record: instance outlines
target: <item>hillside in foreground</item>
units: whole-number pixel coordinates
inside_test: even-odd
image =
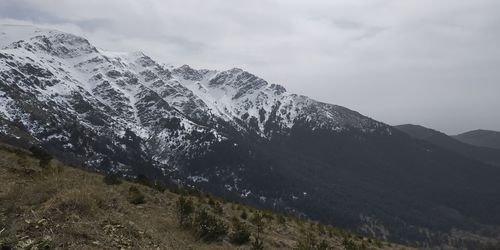
[[[154,185],[146,180],[127,181],[66,166],[37,151],[28,151],[0,143],[0,243],[1,249],[260,249],[409,249],[398,245],[360,237],[353,234],[313,222],[257,209],[226,201],[192,191],[177,189],[167,189]],[[183,226],[179,225],[182,217]],[[262,245],[255,243],[261,241]]]

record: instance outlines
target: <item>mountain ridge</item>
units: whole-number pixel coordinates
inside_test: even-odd
[[[480,130],[475,130],[466,132],[461,134],[455,135],[452,137],[454,138],[465,143],[477,146],[488,147],[498,149],[500,149],[500,132],[491,130],[486,130],[478,129]]]
[[[74,113],[84,113],[88,103],[99,103],[91,106],[102,106],[104,112],[111,112],[110,108],[120,111],[116,115],[120,118],[117,122],[125,129],[130,129],[141,137],[148,137],[151,133],[144,130],[145,126],[158,122],[146,112],[148,103],[140,100],[155,101],[158,108],[153,109],[157,116],[179,116],[183,127],[201,130],[221,119],[237,130],[248,130],[248,126],[262,136],[269,135],[271,124],[290,129],[294,119],[311,119],[305,110],[298,114],[299,109],[321,109],[328,118],[338,113],[349,114],[344,117],[338,116],[336,120],[317,117],[313,119],[326,121],[319,126],[329,125],[341,130],[344,125],[361,127],[369,123],[375,127],[383,125],[353,112],[347,113],[345,108],[318,102],[305,97],[287,93],[283,87],[269,83],[241,69],[234,68],[226,71],[195,70],[185,66],[168,70],[141,52],[123,53],[108,53],[97,49],[85,39],[73,35],[52,30],[35,30],[36,37],[14,42],[3,49],[3,57],[17,56],[15,52],[22,52],[19,56],[25,59],[24,65],[15,65],[21,72],[14,69],[13,73],[35,73],[37,83],[42,91],[49,91],[45,95],[63,96],[61,102],[73,102],[78,105],[72,109]],[[98,117],[91,117],[89,123],[102,124],[103,114]],[[42,70],[43,66],[49,64],[55,72],[62,69],[62,75],[54,74],[49,70]],[[69,100],[63,99],[78,91],[84,91],[84,96],[78,93]],[[72,84],[67,84],[59,79],[71,79]],[[269,121],[269,115],[274,112],[275,121]],[[61,56],[70,58],[69,62],[59,60]],[[217,136],[216,131],[203,131]],[[88,118],[78,114],[80,121]],[[34,61],[30,56],[41,61]],[[287,112],[286,117],[280,114]],[[342,112],[334,111],[342,108]],[[196,82],[188,81],[195,78]],[[7,67],[13,67],[7,63]],[[40,82],[44,78],[48,79]]]
[[[436,145],[458,153],[479,161],[499,167],[500,167],[500,150],[492,148],[476,146],[466,143],[438,131],[421,126],[417,125],[407,124],[402,125],[395,126],[395,127],[415,138],[430,142]]]

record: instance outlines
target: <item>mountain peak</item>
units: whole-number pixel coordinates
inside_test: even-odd
[[[211,86],[228,87],[232,87],[236,89],[241,89],[245,91],[252,89],[258,89],[268,85],[267,81],[239,68],[232,68],[232,69],[220,72],[220,73],[210,80],[209,85]]]
[[[188,65],[186,64],[183,65],[177,68],[173,69],[173,72],[177,73],[182,78],[185,80],[199,81],[203,79],[203,76],[204,74],[198,70],[194,69]]]
[[[12,43],[17,41],[29,39],[38,35],[48,33],[55,30],[46,29],[28,25],[3,24],[0,24],[0,48],[4,48]]]
[[[70,58],[97,52],[96,48],[90,44],[88,40],[82,37],[68,33],[62,32],[57,30],[43,29],[31,26],[11,26],[7,25],[5,30],[2,31],[0,41],[1,48],[12,49],[17,49],[21,47],[30,52],[41,51],[60,57],[65,57]]]

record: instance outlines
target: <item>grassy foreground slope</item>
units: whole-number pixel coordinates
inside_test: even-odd
[[[398,245],[361,237],[324,225],[224,201],[207,195],[175,189],[171,190],[152,185],[144,181],[127,181],[66,166],[56,160],[48,161],[28,151],[0,143],[0,249],[178,249],[376,249],[408,249]]]

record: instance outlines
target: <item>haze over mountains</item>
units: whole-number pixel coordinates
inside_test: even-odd
[[[187,65],[175,67],[154,60],[141,52],[119,53],[98,49],[85,38],[58,31],[26,26],[0,26],[0,135],[3,140],[20,145],[39,145],[69,163],[93,170],[131,176],[142,174],[154,180],[195,187],[232,200],[311,218],[378,237],[417,246],[477,247],[486,242],[497,242],[500,222],[500,168],[495,166],[499,161],[494,152],[469,146],[445,137],[431,140],[427,135],[415,136],[433,143],[416,139],[388,125],[341,106],[319,102],[307,97],[287,92],[284,87],[270,83],[244,70],[235,68],[223,71],[194,69]]]

